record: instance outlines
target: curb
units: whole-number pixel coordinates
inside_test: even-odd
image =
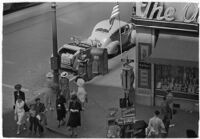
[[[60,131],[50,127],[46,126],[45,127],[45,128],[52,132],[56,133],[57,134],[62,135],[68,138],[71,136],[69,135],[67,135]],[[67,130],[67,129],[66,128],[66,130]]]
[[[40,5],[28,8],[22,10],[9,14],[3,16],[3,26],[9,25],[26,19],[44,14],[50,11],[51,11],[51,3],[42,3],[44,4],[40,4]],[[57,3],[57,9],[59,9],[67,6],[73,4],[73,2],[66,2],[64,3]]]

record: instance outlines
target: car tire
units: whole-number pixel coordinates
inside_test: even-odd
[[[119,44],[116,48],[117,49],[115,55],[117,55],[121,53],[120,46]]]

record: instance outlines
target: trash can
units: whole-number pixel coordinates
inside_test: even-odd
[[[108,56],[107,49],[103,48],[92,48],[91,51],[91,53],[93,61],[92,66],[92,70],[93,74],[97,75],[99,74],[106,75],[104,74],[108,73]]]

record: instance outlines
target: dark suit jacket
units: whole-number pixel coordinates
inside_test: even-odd
[[[43,103],[41,103],[37,104],[39,105],[35,104],[36,115],[40,113],[45,111],[45,107]]]
[[[19,95],[25,103],[25,93],[21,91],[14,91],[14,103],[15,105],[16,101],[18,99]]]

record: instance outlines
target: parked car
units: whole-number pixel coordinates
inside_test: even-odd
[[[61,47],[58,49],[58,53],[61,59],[61,61],[60,65],[61,69],[69,69],[73,71],[77,71],[78,59],[80,55],[80,51],[83,50],[87,57],[88,56],[89,58],[90,53],[90,49],[92,47],[88,44],[83,42],[80,42],[76,43],[78,42],[74,43],[76,42],[72,43],[66,44]]]
[[[109,56],[110,55],[115,55],[119,53],[120,51],[120,44],[119,29],[121,29],[121,33],[122,49],[123,51],[126,47],[130,47],[131,45],[129,44],[135,44],[136,35],[136,31],[134,26],[133,24],[122,21],[120,21],[120,27],[119,24],[119,20],[115,20],[113,25],[110,30],[110,27],[109,20],[107,19],[108,20],[104,20],[96,24],[89,38],[88,37],[88,42],[91,41],[93,46],[95,42],[97,46],[97,47],[106,48],[107,48]]]

